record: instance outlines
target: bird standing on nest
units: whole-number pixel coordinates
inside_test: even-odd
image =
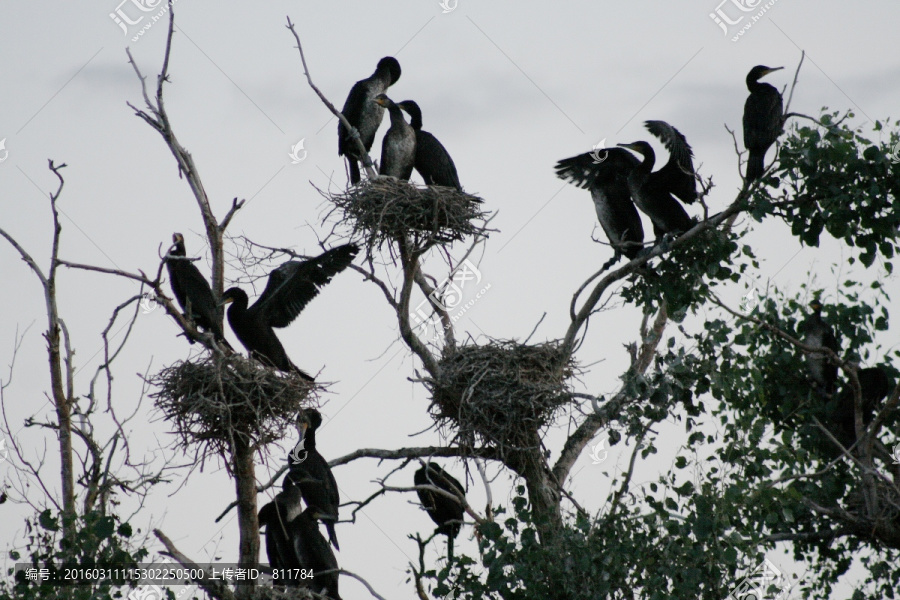
[[[821,313],[823,307],[819,300],[815,300],[809,305],[814,311],[800,326],[804,344],[817,349],[829,349],[838,354],[840,349],[839,344],[832,327],[822,318]],[[817,393],[829,399],[834,392],[839,367],[822,352],[813,352],[806,355],[807,372],[815,387]]]
[[[284,372],[293,372],[311,382],[315,380],[294,365],[288,357],[273,328],[283,328],[293,322],[305,307],[334,276],[349,266],[359,249],[355,244],[347,244],[329,250],[317,257],[303,261],[288,261],[270,273],[265,290],[252,306],[248,307],[249,298],[242,289],[233,286],[223,294],[223,303],[232,303],[227,312],[229,325],[253,358]]]
[[[285,570],[278,573],[287,585],[309,587],[314,593],[323,594],[333,600],[339,600],[337,572],[324,573],[338,569],[337,561],[327,542],[320,533],[309,508],[301,511],[301,492],[296,486],[288,486],[266,505],[259,512],[259,525],[265,528],[266,550],[270,565],[274,569]],[[308,578],[299,577],[295,569],[311,570],[313,574],[311,586],[308,582]]]
[[[289,456],[289,470],[283,482],[284,489],[295,486],[300,490],[311,515],[324,523],[331,542],[335,549],[340,550],[335,531],[335,524],[338,519],[340,500],[337,484],[329,465],[318,451],[316,445],[316,433],[322,422],[322,417],[318,410],[308,408],[298,416],[298,428],[300,432],[300,440]]]
[[[384,57],[379,62],[373,75],[354,84],[346,100],[341,112],[347,120],[358,132],[366,151],[370,151],[377,131],[383,118],[384,108],[374,103],[374,99],[385,91],[399,79],[401,72],[400,64],[394,57]],[[338,147],[340,156],[347,156],[349,161],[350,179],[352,184],[358,183],[361,177],[358,163],[362,158],[359,154],[357,145],[341,121],[338,126],[339,143]]]
[[[743,121],[744,144],[749,153],[746,176],[747,181],[751,182],[761,177],[764,171],[764,160],[766,152],[782,133],[784,121],[782,95],[774,86],[757,81],[762,77],[784,67],[771,68],[758,64],[746,76],[746,84],[750,94],[745,103]]]
[[[389,112],[391,124],[383,139],[380,167],[380,174],[395,177],[402,180],[409,180],[415,163],[416,153],[416,132],[404,119],[401,109],[387,95],[381,94],[375,98],[374,103],[387,108]]]
[[[656,160],[654,150],[648,142],[642,141],[617,145],[641,154],[643,160],[627,174],[628,187],[635,205],[651,219],[656,237],[659,238],[666,234],[684,232],[691,228],[693,223],[678,200],[693,204],[698,198],[695,173],[692,161],[693,153],[684,136],[675,128],[663,121],[646,121],[645,126],[655,136],[661,140],[670,154],[670,158],[664,167],[658,171],[652,172]]]
[[[170,279],[172,290],[187,319],[203,330],[212,333],[216,341],[231,349],[230,345],[225,339],[218,313],[218,304],[215,300],[210,285],[195,265],[190,261],[186,259],[186,251],[183,234],[174,232],[172,245],[165,260]]]
[[[435,531],[448,537],[448,562],[452,562],[454,540],[460,533],[463,520],[464,509],[460,501],[455,501],[444,495],[426,489],[416,489],[421,504],[432,519],[438,526]],[[415,472],[414,477],[415,486],[423,486],[430,485],[464,497],[464,490],[461,483],[437,465],[430,462]]]
[[[426,185],[434,185],[452,187],[458,191],[462,190],[455,165],[450,155],[438,139],[431,133],[423,130],[422,113],[417,103],[411,100],[405,100],[396,105],[410,115],[410,125],[415,131],[416,146],[414,166]]]

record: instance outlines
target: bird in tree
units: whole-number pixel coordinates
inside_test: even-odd
[[[640,217],[633,203],[627,179],[629,174],[640,164],[632,153],[620,148],[611,148],[603,151],[602,156],[598,151],[594,151],[558,161],[555,167],[557,177],[590,191],[599,222],[615,252],[614,260],[620,255],[624,255],[631,259],[636,258],[642,248],[644,233]]]
[[[744,145],[749,152],[746,175],[747,182],[751,182],[761,177],[764,171],[764,159],[767,151],[783,132],[784,117],[783,112],[783,101],[781,93],[772,85],[759,82],[760,78],[784,67],[771,68],[761,65],[752,68],[746,78],[746,84],[750,94],[745,102],[743,120]]]
[[[652,220],[655,236],[659,238],[666,234],[684,232],[691,228],[693,223],[678,200],[689,203],[695,202],[698,198],[695,173],[692,161],[693,152],[685,137],[675,128],[663,121],[646,121],[645,126],[655,136],[662,141],[670,155],[668,162],[660,170],[653,172],[656,158],[652,146],[645,141],[617,145],[642,155],[642,161],[627,174],[627,183],[634,204]]]
[[[394,57],[385,57],[380,60],[374,73],[369,77],[355,83],[348,96],[341,112],[347,120],[358,132],[366,152],[370,151],[383,117],[384,108],[373,102],[376,97],[384,92],[399,79],[401,72],[400,64]],[[362,158],[359,153],[357,145],[343,124],[339,122],[338,129],[339,142],[338,147],[340,156],[346,156],[349,161],[350,181],[354,185],[360,181],[360,171],[358,163]]]
[[[174,232],[172,245],[165,260],[170,279],[172,290],[187,319],[203,330],[212,333],[216,341],[231,349],[230,345],[225,339],[218,313],[218,304],[215,300],[210,286],[206,279],[195,265],[186,258],[186,251],[183,234]]]
[[[462,504],[442,494],[426,489],[416,489],[417,493],[421,503],[431,518],[438,526],[435,531],[440,534],[446,535],[448,539],[448,561],[452,562],[454,540],[460,532],[464,513],[464,509]],[[459,496],[465,496],[462,484],[436,464],[429,462],[414,473],[414,482],[416,486],[433,486]]]
[[[286,486],[273,501],[267,504],[260,510],[259,519],[260,527],[265,526],[266,550],[270,565],[274,569],[285,569],[280,574],[288,585],[305,587],[334,600],[340,600],[338,589],[338,563],[327,542],[319,531],[311,509],[300,510],[301,491],[295,486]],[[313,575],[311,585],[308,579],[293,569],[311,571]]]
[[[415,131],[416,146],[414,167],[423,179],[426,185],[435,185],[455,188],[458,192],[462,190],[455,165],[446,149],[434,135],[422,129],[422,113],[416,101],[406,100],[397,104],[401,109],[410,115],[410,125]]]
[[[404,180],[409,180],[415,163],[416,153],[416,133],[412,126],[405,121],[401,109],[387,95],[381,94],[374,99],[375,103],[388,109],[391,124],[383,139],[380,167],[380,174],[394,177]]]
[[[823,306],[819,300],[814,300],[810,305],[813,311],[800,326],[804,344],[815,349],[828,349],[836,353],[840,350],[839,344],[832,327],[823,319],[821,314]],[[808,374],[814,385],[817,392],[826,397],[830,397],[834,393],[837,380],[838,366],[823,353],[823,352],[808,352],[805,357]]]
[[[886,398],[891,388],[891,382],[885,371],[879,367],[859,369],[857,375],[861,391],[862,424],[865,428],[872,422],[874,412],[878,404]],[[829,418],[835,438],[846,448],[852,446],[857,440],[855,417],[856,405],[855,396],[851,383],[847,382],[837,397]]]
[[[335,531],[335,524],[338,519],[340,499],[337,483],[327,462],[318,451],[316,445],[316,433],[322,422],[322,417],[318,410],[307,409],[298,416],[298,429],[301,435],[298,443],[289,455],[289,470],[283,482],[284,489],[294,486],[300,490],[311,515],[324,523],[331,542],[335,549],[340,550]]]
[[[223,303],[232,303],[226,314],[231,328],[252,357],[283,372],[293,372],[311,382],[315,380],[311,376],[302,371],[291,362],[273,329],[286,327],[293,322],[310,301],[317,296],[321,288],[330,282],[333,276],[348,267],[359,250],[355,244],[347,244],[329,250],[317,257],[303,261],[288,261],[271,272],[265,289],[253,305],[248,308],[249,298],[242,289],[235,287],[228,289],[223,295]]]

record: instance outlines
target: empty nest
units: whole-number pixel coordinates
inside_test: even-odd
[[[479,225],[474,221],[485,221],[487,214],[481,209],[483,199],[449,187],[437,186],[419,186],[391,177],[381,177],[365,180],[342,193],[327,195],[339,212],[340,220],[350,224],[352,230],[351,237],[362,237],[369,248],[380,248],[386,242],[408,238],[415,249],[462,240],[469,236],[486,235],[487,231],[483,224]]]
[[[151,396],[168,421],[172,423],[181,447],[186,448],[200,446],[198,454],[204,457],[213,452],[223,456],[229,451],[236,435],[252,446],[259,446],[282,438],[286,428],[295,423],[298,412],[309,405],[316,389],[315,385],[293,374],[284,374],[251,361],[237,354],[226,357],[218,356],[206,356],[198,360],[182,361],[162,370],[149,381],[159,389]]]
[[[448,426],[457,431],[455,443],[470,449],[481,443],[503,451],[521,449],[535,445],[536,431],[551,423],[558,410],[572,401],[572,390],[569,381],[578,369],[570,354],[563,352],[561,342],[554,341],[533,345],[522,344],[515,341],[492,340],[484,345],[469,344],[447,351],[440,361],[440,378],[425,380],[432,396],[431,413],[441,427]]]

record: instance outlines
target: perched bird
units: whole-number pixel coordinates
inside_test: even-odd
[[[433,521],[438,525],[435,532],[448,536],[448,561],[452,562],[454,540],[460,532],[465,508],[459,503],[444,495],[427,490],[417,489],[417,493],[421,503]],[[429,462],[414,473],[414,482],[416,486],[431,485],[455,494],[464,495],[464,490],[462,484],[436,464]]]
[[[336,571],[338,565],[335,557],[328,544],[319,531],[311,509],[300,510],[301,491],[296,486],[286,486],[273,501],[265,505],[259,513],[260,526],[265,526],[267,556],[272,569],[299,569],[312,571],[312,584],[299,572],[287,571],[279,575],[290,575],[284,580],[288,585],[307,587],[316,593],[322,594],[334,600],[339,600],[337,572],[326,573],[326,571]]]
[[[800,325],[800,330],[803,335],[803,343],[808,346],[821,349],[826,348],[836,353],[840,350],[838,342],[832,327],[824,321],[821,315],[822,304],[816,299],[810,305],[814,312]],[[821,352],[811,352],[805,356],[808,375],[814,384],[817,392],[829,398],[834,392],[839,367]]]
[[[334,275],[345,269],[352,261],[359,249],[351,243],[328,250],[316,258],[303,261],[288,261],[271,272],[265,290],[252,306],[248,307],[249,298],[244,291],[236,287],[231,288],[223,294],[223,303],[232,303],[227,312],[229,324],[240,341],[254,358],[284,372],[293,372],[312,382],[312,377],[302,371],[291,362],[273,329],[285,327],[295,320],[308,303],[319,293],[321,287],[329,283]]]
[[[329,465],[316,448],[316,432],[322,422],[322,417],[318,410],[307,409],[298,416],[298,428],[300,432],[300,440],[289,456],[289,470],[283,482],[284,489],[295,485],[300,490],[311,515],[320,520],[325,524],[332,545],[339,550],[335,527],[338,517],[340,500],[338,487]]]
[[[200,328],[213,334],[216,341],[231,349],[231,347],[225,339],[220,321],[217,312],[218,304],[214,299],[212,290],[206,279],[195,265],[191,261],[177,257],[186,257],[186,251],[183,234],[174,232],[172,245],[165,260],[170,279],[172,290],[187,319],[192,321]]]
[[[622,253],[630,259],[635,258],[642,248],[644,233],[640,217],[633,203],[627,179],[632,170],[638,166],[639,162],[632,153],[620,148],[604,149],[605,156],[600,160],[596,152],[591,152],[558,161],[555,167],[557,177],[583,188],[589,189],[599,222],[616,253],[615,259]]]
[[[771,68],[760,65],[751,69],[746,78],[746,84],[750,94],[745,102],[743,120],[744,144],[749,153],[746,175],[747,181],[753,181],[761,177],[764,171],[764,160],[767,150],[776,141],[783,131],[784,118],[783,113],[783,101],[781,93],[771,85],[757,81],[762,77],[783,67]]]
[[[836,439],[847,449],[856,442],[855,407],[855,395],[851,386],[848,381],[839,395],[828,417],[831,427]],[[863,426],[868,426],[872,421],[874,412],[878,404],[886,398],[891,388],[891,383],[885,371],[879,367],[859,369],[857,375],[861,390]]]
[[[411,175],[415,163],[416,151],[416,132],[404,119],[401,109],[390,98],[382,94],[375,98],[374,103],[387,108],[389,112],[391,125],[383,138],[380,168],[380,174],[391,176],[407,181]]]
[[[414,167],[427,185],[434,185],[450,187],[462,191],[455,165],[447,150],[435,136],[429,132],[422,130],[422,113],[416,101],[406,100],[396,104],[404,111],[410,115],[410,126],[415,130],[416,146]]]
[[[384,92],[399,79],[401,72],[400,64],[394,57],[384,57],[379,62],[373,75],[354,84],[341,111],[350,124],[358,131],[362,142],[367,152],[371,150],[375,136],[383,118],[384,108],[373,102],[376,97]],[[360,181],[360,172],[358,163],[361,159],[356,144],[342,123],[339,123],[338,129],[339,143],[338,147],[340,156],[347,156],[349,162],[350,180],[353,185]]]
[[[697,200],[696,178],[692,161],[693,153],[684,136],[675,128],[663,121],[646,121],[645,126],[655,136],[661,140],[671,155],[664,168],[652,173],[655,162],[655,154],[650,144],[644,141],[617,145],[639,153],[643,159],[627,176],[627,182],[634,204],[651,219],[656,237],[661,237],[666,234],[686,231],[692,227],[692,222],[676,197],[684,202],[691,203]]]

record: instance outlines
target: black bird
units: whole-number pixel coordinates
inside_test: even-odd
[[[638,153],[644,158],[627,176],[627,181],[634,205],[651,218],[657,238],[669,233],[684,232],[691,228],[693,223],[676,197],[684,202],[691,203],[697,200],[696,180],[692,159],[693,155],[692,150],[685,137],[675,128],[663,121],[646,121],[645,126],[655,136],[661,140],[671,155],[664,168],[652,173],[655,162],[655,154],[650,144],[644,141],[618,145]]]
[[[302,371],[291,362],[273,329],[285,327],[295,320],[304,308],[335,275],[345,269],[352,261],[359,249],[351,243],[328,250],[316,258],[303,261],[288,261],[271,272],[265,289],[253,305],[248,308],[249,296],[242,290],[233,286],[223,294],[223,303],[232,303],[227,312],[229,324],[236,335],[251,355],[260,361],[284,372],[293,372],[312,382],[312,377]]]
[[[809,305],[814,311],[800,326],[804,344],[814,348],[827,348],[838,354],[840,348],[833,329],[821,316],[822,304],[816,299]],[[816,387],[816,391],[829,398],[834,392],[837,379],[838,367],[821,352],[807,353],[805,358],[809,377]]]
[[[633,203],[627,180],[628,174],[640,164],[631,152],[618,148],[611,148],[603,151],[603,155],[596,151],[561,160],[555,166],[557,177],[583,188],[589,189],[594,203],[599,222],[616,253],[615,259],[622,253],[630,259],[635,258],[641,250],[644,237],[644,232],[640,217]]]
[[[448,537],[448,561],[452,562],[454,540],[460,532],[464,513],[464,508],[460,503],[451,499],[444,495],[427,490],[417,489],[417,493],[421,503],[432,519],[438,526],[435,531]],[[452,493],[464,496],[464,490],[461,483],[437,465],[429,462],[414,473],[414,482],[416,486],[431,485]]]
[[[319,531],[311,509],[300,510],[300,490],[294,486],[287,486],[276,496],[275,500],[265,505],[259,513],[259,521],[261,526],[265,525],[266,549],[270,564],[273,569],[303,569],[312,571],[312,585],[308,584],[309,578],[295,577],[284,578],[287,585],[307,587],[334,600],[340,600],[338,585],[337,561],[327,542]],[[287,571],[281,575],[292,573]],[[324,571],[336,571],[330,573]]]
[[[384,57],[379,62],[373,75],[354,84],[345,102],[342,112],[350,124],[357,129],[366,151],[370,151],[377,131],[383,118],[384,108],[373,102],[376,97],[384,92],[399,79],[401,72],[400,64],[394,57]],[[338,127],[339,143],[339,155],[348,157],[349,162],[351,184],[360,182],[360,172],[358,162],[361,158],[356,144],[341,122]]]
[[[886,373],[879,367],[859,369],[857,375],[861,391],[863,426],[867,427],[871,423],[876,406],[886,398],[891,388],[891,383]],[[856,442],[855,409],[855,402],[853,389],[848,381],[838,396],[829,416],[829,421],[835,437],[847,449]]]
[[[745,103],[743,121],[744,144],[749,152],[746,175],[747,181],[753,181],[761,177],[764,171],[764,160],[767,150],[776,141],[783,131],[784,118],[783,113],[783,101],[781,93],[771,85],[757,81],[762,77],[783,67],[771,68],[758,64],[746,76],[746,84],[750,94]]]
[[[389,98],[385,94],[381,94],[375,98],[374,103],[387,108],[389,112],[391,125],[383,138],[380,168],[380,174],[391,176],[404,180],[409,180],[415,163],[416,153],[416,132],[404,119],[401,109]]]
[[[165,261],[170,278],[170,284],[177,301],[182,308],[187,319],[193,321],[195,325],[214,335],[216,341],[231,349],[230,345],[225,339],[221,324],[217,312],[218,304],[215,300],[210,286],[206,279],[195,265],[190,260],[167,257]],[[186,257],[186,250],[183,235],[179,233],[173,233],[173,244],[170,248],[168,254],[173,257]]]
[[[306,504],[312,515],[324,523],[333,546],[339,550],[335,527],[338,517],[340,498],[336,481],[327,462],[316,449],[316,432],[322,422],[322,417],[318,410],[308,408],[298,416],[298,428],[300,432],[300,440],[289,456],[289,470],[282,485],[286,489],[291,486],[298,487]]]
[[[423,179],[426,185],[434,185],[450,187],[462,191],[455,165],[447,150],[435,136],[429,132],[422,130],[422,113],[416,101],[406,100],[397,104],[402,109],[410,115],[410,125],[415,131],[416,147],[414,167]]]

